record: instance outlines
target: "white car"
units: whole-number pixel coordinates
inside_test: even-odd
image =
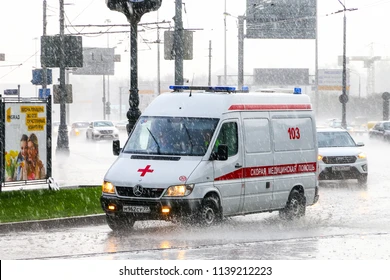
[[[122,120],[115,122],[115,126],[119,129],[117,130],[123,131],[127,131],[127,128],[126,127],[129,122],[129,120],[127,119],[123,120]]]
[[[115,140],[119,139],[119,133],[118,129],[114,126],[113,122],[108,120],[95,120],[97,121],[92,121],[86,131],[86,137],[89,141],[89,139],[95,140],[110,139]]]
[[[362,148],[365,144],[361,142],[356,143],[348,131],[336,128],[317,128],[318,153],[319,173],[319,180],[340,180],[357,179],[359,184],[364,186],[367,182],[368,174],[368,166],[367,157]]]

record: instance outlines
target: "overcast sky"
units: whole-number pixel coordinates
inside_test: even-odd
[[[246,4],[245,0],[183,0],[183,22],[184,28],[194,29],[194,60],[184,62],[184,77],[191,78],[208,74],[208,49],[210,39],[212,43],[212,72],[216,75],[223,75],[224,63],[224,11],[226,2],[226,11],[233,16],[227,17],[227,56],[228,74],[237,74],[237,20],[234,16],[244,15]],[[0,5],[0,52],[5,54],[6,61],[0,62],[0,84],[11,83],[22,83],[30,81],[33,67],[40,67],[40,37],[43,31],[43,0],[25,0],[23,1],[2,1]],[[390,9],[390,0],[345,0],[346,8],[357,8],[358,10],[347,13],[347,56],[370,55],[390,56],[388,13]],[[309,68],[314,74],[315,60],[315,40],[281,40],[245,39],[244,54],[245,52],[244,68],[245,74],[253,74],[253,68],[282,68],[286,67]],[[343,13],[331,14],[343,8],[338,0],[318,0],[318,48],[319,68],[330,68],[337,67],[337,56],[343,53]],[[108,19],[113,24],[127,24],[124,14],[107,9],[105,0],[65,0],[65,25],[104,24]],[[122,54],[122,62],[116,64],[116,76],[129,77],[129,52],[125,52],[128,48],[128,33],[117,34],[83,35],[83,47],[116,47],[116,54]],[[156,25],[150,25],[150,29],[139,33],[139,77],[154,79],[157,74],[157,53],[156,44],[144,44],[144,40],[155,41],[157,38]],[[161,27],[174,27],[173,17],[175,12],[175,0],[162,0],[162,5],[158,12],[152,12],[143,16],[140,23],[147,23],[161,21],[170,21],[170,24],[160,24]],[[47,35],[59,34],[59,0],[47,0],[48,7],[47,12]],[[174,74],[174,61],[163,61],[163,46],[161,46],[161,77]],[[66,27],[65,33],[106,31],[108,28],[96,28]],[[356,62],[350,66],[359,72],[366,73],[362,63]],[[122,28],[116,27],[109,31],[127,30],[126,26]],[[160,36],[163,38],[163,29]]]

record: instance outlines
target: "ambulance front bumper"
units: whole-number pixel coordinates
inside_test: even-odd
[[[172,199],[161,199],[151,200],[131,199],[108,195],[103,194],[100,199],[101,205],[104,212],[108,215],[129,215],[133,217],[137,220],[169,220],[176,218],[191,217],[199,213],[202,201],[201,199],[184,199],[180,198]]]

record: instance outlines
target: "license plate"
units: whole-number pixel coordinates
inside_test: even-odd
[[[140,213],[150,213],[150,211],[151,211],[149,206],[123,206],[123,212]]]
[[[350,170],[350,166],[333,166],[332,169],[334,171],[348,171]]]

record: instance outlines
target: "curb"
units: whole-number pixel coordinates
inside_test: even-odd
[[[20,231],[43,230],[61,228],[82,226],[99,225],[105,224],[106,222],[105,214],[97,214],[99,215],[94,215],[74,217],[54,219],[43,220],[39,220],[20,222],[4,223],[0,223],[0,233],[4,233]]]

